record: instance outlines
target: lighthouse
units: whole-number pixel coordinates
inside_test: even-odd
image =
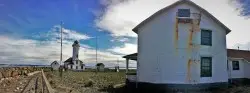
[[[77,70],[78,68],[79,70],[80,65],[79,58],[78,60],[79,54],[79,48],[80,46],[78,41],[76,41],[78,40],[74,41],[73,46],[72,44],[73,50],[72,60],[75,66],[73,68]]]

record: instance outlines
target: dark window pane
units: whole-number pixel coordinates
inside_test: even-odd
[[[208,30],[201,30],[201,45],[210,45],[211,47],[212,43],[212,31]]]
[[[239,70],[239,61],[234,61],[232,62],[233,68],[233,70]]]
[[[212,75],[212,58],[210,57],[201,57],[201,77],[211,77]]]
[[[190,9],[178,9],[178,17],[190,17]]]

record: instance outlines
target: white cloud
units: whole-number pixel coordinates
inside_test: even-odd
[[[60,60],[60,40],[58,34],[57,36],[58,31],[53,30],[57,28],[53,28],[52,30],[47,33],[40,34],[42,35],[40,36],[36,36],[37,40],[35,39],[27,39],[11,37],[0,35],[0,40],[2,41],[0,44],[0,63],[9,64],[49,64],[53,61],[56,60]],[[63,61],[67,59],[72,56],[72,46],[74,39],[86,40],[90,38],[88,36],[84,34],[80,34],[75,31],[72,31],[68,29],[64,29],[64,37],[66,37],[63,41]],[[98,57],[97,61],[103,63],[107,66],[111,67],[115,65],[116,65],[118,58],[120,61],[120,66],[125,66],[125,62],[121,55],[117,55],[109,51],[102,50],[98,50],[97,53],[98,53]],[[80,44],[79,57],[79,59],[83,61],[86,65],[89,65],[94,66],[96,62],[96,52],[95,48],[88,46],[90,45],[84,44]],[[39,40],[39,38],[45,38],[49,40]],[[73,37],[75,36],[80,36],[78,37]]]
[[[136,35],[131,31],[135,26],[154,13],[163,8],[179,0],[129,0],[125,2],[121,2],[124,0],[101,0],[101,3],[107,5],[107,9],[106,9],[101,17],[96,20],[96,25],[102,29],[106,30],[110,32],[115,36],[128,36],[135,37]],[[244,44],[250,41],[250,39],[248,39],[250,32],[247,30],[250,29],[249,23],[250,25],[250,20],[245,19],[245,17],[239,16],[240,12],[235,9],[238,5],[233,2],[230,2],[230,0],[190,0],[192,1],[199,5],[208,11],[218,19],[232,30],[232,32],[231,33],[227,35],[227,44],[229,48],[232,48],[236,43]]]
[[[122,42],[127,42],[131,39],[124,37],[112,37],[114,38],[109,41],[113,42],[117,41]]]
[[[63,39],[70,40],[86,40],[91,38],[93,38],[85,34],[80,33],[76,31],[64,28],[62,28],[63,35],[62,33],[62,35]],[[60,38],[60,26],[55,26],[51,29],[52,30],[48,32],[46,36],[48,37],[48,36],[56,38]]]
[[[126,43],[125,42],[124,46],[115,47],[111,49],[109,49],[110,51],[120,54],[125,55],[135,53],[137,52],[137,45],[136,44]]]
[[[16,38],[3,36],[0,36],[0,40],[3,40],[0,44],[0,56],[1,63],[10,64],[49,64],[53,61],[55,60],[59,60],[60,56],[60,45],[61,44],[56,41],[43,41],[27,39]],[[118,59],[122,62],[121,65],[124,66],[125,64],[124,59],[122,59],[120,55],[116,55],[108,51],[102,51],[98,50],[98,62],[101,62],[105,64],[110,64],[107,66],[112,66],[116,65]],[[88,46],[89,45],[81,44],[80,50],[79,53],[79,59],[83,61],[88,65],[89,64],[95,64],[96,60],[96,53],[95,49]],[[66,43],[63,44],[63,60],[65,60],[70,57],[72,56],[72,41],[65,40]]]

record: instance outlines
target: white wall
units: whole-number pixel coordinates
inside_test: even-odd
[[[237,59],[231,60],[233,59],[229,59],[228,62],[228,68],[229,74],[229,78],[244,78],[244,61],[240,59],[236,60]],[[232,61],[239,61],[239,70],[233,70],[232,63]]]
[[[77,56],[77,54],[79,58],[79,45],[77,44],[73,46],[73,51],[72,58],[73,60],[77,60],[78,59]]]
[[[228,65],[229,69],[229,78],[246,78],[250,79],[250,71],[249,73],[250,69],[250,62],[249,64],[246,60],[240,59],[230,59],[228,60],[229,64],[228,62],[229,67]],[[239,70],[233,70],[232,67],[232,61],[239,61]]]
[[[244,74],[245,78],[246,78],[250,79],[250,63],[246,61],[242,62],[244,63]]]
[[[167,12],[162,13],[140,28],[138,32],[138,67],[137,69],[138,81],[142,82],[161,83],[178,83],[182,84],[191,83],[186,81],[187,72],[187,68],[188,54],[187,50],[188,38],[188,30],[189,24],[179,24],[179,36],[178,47],[177,52],[174,46],[175,18],[176,13],[179,8],[190,8],[192,13],[193,12],[199,13],[196,8],[185,4],[183,4],[178,6],[171,9]],[[200,46],[197,48],[197,52],[191,53],[192,57],[198,61],[200,60],[200,57],[212,57],[212,67],[213,65],[212,73],[212,77],[208,78],[200,78],[200,64],[193,65],[192,72],[193,81],[197,83],[204,83],[223,82],[227,82],[228,80],[227,66],[226,47],[226,31],[217,24],[205,15],[203,13],[202,16],[200,27],[203,28],[212,30],[212,46]],[[194,35],[193,42],[200,45],[200,31]]]

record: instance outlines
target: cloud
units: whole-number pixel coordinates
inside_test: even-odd
[[[112,52],[124,55],[133,54],[131,53],[136,53],[137,51],[137,45],[136,44],[126,43],[125,42],[124,46],[121,46],[115,47],[111,49],[109,49],[109,51],[113,51]]]
[[[0,40],[2,41],[0,44],[0,63],[9,64],[38,64],[45,65],[43,64],[49,65],[52,61],[56,60],[60,60],[60,41],[56,33],[59,33],[55,30],[53,29],[47,33],[42,33],[40,37],[36,36],[37,39],[28,39],[12,37],[0,35]],[[77,38],[81,40],[87,40],[89,36],[82,34],[77,33],[77,31],[74,31],[67,29],[64,28],[64,34],[66,38],[64,38],[63,43],[63,60],[65,60],[72,56],[72,48],[73,40],[77,39]],[[100,62],[105,64],[106,66],[111,67],[115,66],[117,64],[117,60],[120,60],[120,66],[125,66],[125,61],[121,57],[123,56],[115,54],[107,50],[98,50],[97,53],[97,60],[98,64]],[[87,65],[90,66],[94,66],[96,62],[96,52],[95,48],[91,47],[90,46],[86,44],[80,43],[79,58],[81,60]],[[46,38],[46,40],[39,40],[42,38]],[[80,36],[78,37],[73,37],[75,36]],[[71,35],[73,36],[68,36]]]
[[[117,3],[120,0],[101,0],[101,2],[107,5],[106,9],[100,17],[96,19],[96,26],[97,26],[101,29],[103,29],[110,32],[111,33],[115,36],[127,36],[136,37],[135,33],[131,31],[135,26],[154,13],[163,8],[179,0],[128,0],[125,2],[121,2]],[[250,31],[247,30],[250,29],[249,23],[250,25],[250,20],[246,20],[245,17],[239,16],[240,12],[236,10],[237,6],[234,5],[236,4],[229,1],[231,0],[191,0],[208,11],[218,19],[232,30],[232,32],[227,35],[227,47],[232,48],[236,43],[244,44],[250,41],[250,40],[246,38],[249,37]],[[220,6],[219,9],[214,6]]]
[[[93,38],[85,34],[80,33],[76,31],[64,28],[62,28],[62,33],[63,31],[62,36],[64,40],[86,40],[91,38]],[[60,33],[61,29],[60,26],[55,26],[50,30],[52,31],[47,32],[45,37],[49,37],[60,38]],[[40,37],[39,35],[38,37]]]
[[[121,42],[126,42],[130,41],[130,39],[126,37],[114,37],[109,41],[114,42],[116,41]]]
[[[235,3],[233,4],[237,7],[235,8],[240,11],[240,15],[245,16],[248,18],[249,18],[250,14],[250,4],[249,0],[229,0],[233,3]]]

